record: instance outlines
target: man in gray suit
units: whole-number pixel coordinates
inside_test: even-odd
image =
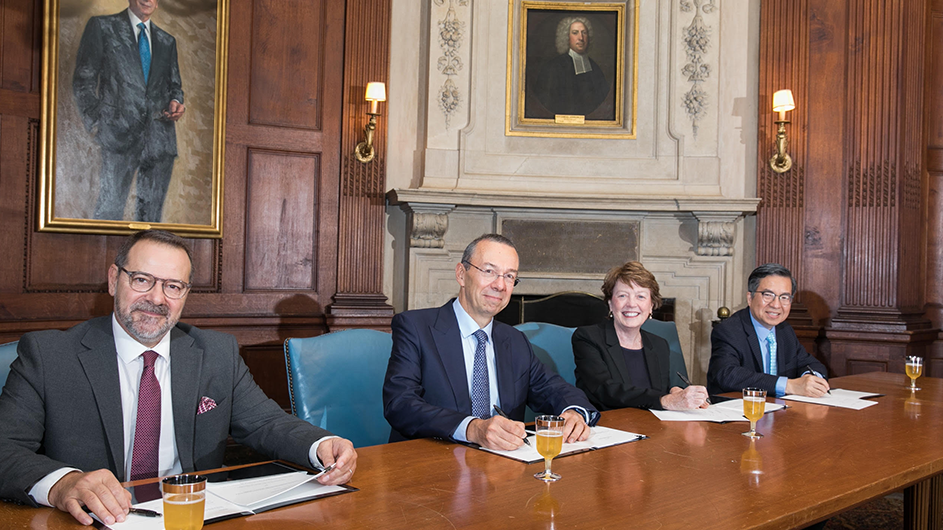
[[[113,316],[93,319],[65,331],[44,331],[24,334],[0,400],[0,497],[30,504],[52,506],[71,513],[81,524],[92,524],[83,504],[107,524],[124,520],[130,506],[130,495],[118,482],[221,467],[227,436],[263,454],[313,468],[335,464],[335,469],[318,479],[325,484],[346,483],[356,470],[357,454],[350,442],[286,413],[255,384],[239,354],[235,337],[178,323],[190,287],[191,263],[189,247],[181,238],[163,231],[141,231],[128,238],[108,271],[109,292],[114,298]]]
[[[177,154],[175,124],[185,112],[175,39],[149,20],[160,0],[129,0],[129,9],[113,15],[92,17],[87,23],[77,52],[73,83],[74,96],[85,126],[101,147],[102,166],[99,197],[93,217],[97,219],[123,220],[125,205],[132,182],[137,173],[134,221],[159,222]]]

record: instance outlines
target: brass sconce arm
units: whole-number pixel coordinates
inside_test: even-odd
[[[354,154],[358,161],[362,163],[367,163],[373,160],[375,156],[375,149],[373,145],[373,139],[376,128],[376,122],[378,114],[374,113],[367,113],[370,117],[368,122],[364,127],[365,140],[357,144]]]
[[[778,120],[774,123],[778,124],[778,131],[776,137],[776,151],[769,161],[772,170],[777,173],[785,173],[791,169],[793,162],[792,158],[787,152],[788,141],[786,135],[785,125],[790,122],[787,120]]]

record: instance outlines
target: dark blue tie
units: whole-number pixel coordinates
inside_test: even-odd
[[[472,412],[473,416],[484,419],[491,418],[490,386],[486,356],[486,345],[488,341],[488,335],[482,330],[478,330],[474,334],[477,341],[477,345],[474,359],[472,383]]]
[[[145,83],[147,83],[151,59],[151,55],[150,46],[148,41],[146,28],[145,24],[142,22],[137,25],[140,30],[138,37],[138,45],[139,51]]]

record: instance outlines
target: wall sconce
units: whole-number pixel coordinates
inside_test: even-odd
[[[381,82],[369,82],[366,87],[365,100],[370,102],[370,111],[367,113],[370,117],[368,123],[364,126],[365,141],[358,143],[355,149],[354,153],[358,161],[362,163],[367,163],[373,160],[375,155],[375,150],[373,144],[373,138],[376,127],[376,119],[379,115],[378,111],[378,102],[386,100],[385,84]]]
[[[776,152],[770,160],[770,165],[773,171],[777,173],[784,173],[790,170],[793,162],[791,156],[786,152],[788,144],[786,134],[785,125],[790,122],[785,119],[785,113],[795,109],[795,103],[790,89],[776,91],[773,96],[773,111],[779,113],[779,119],[774,122],[778,125],[778,131],[776,137]]]

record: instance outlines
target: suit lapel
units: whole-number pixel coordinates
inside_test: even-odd
[[[150,72],[153,73],[159,70],[167,59],[167,48],[164,44],[163,36],[159,34],[164,32],[151,20],[151,59]],[[153,81],[157,76],[153,75],[149,75],[148,80],[148,87],[150,87]]]
[[[495,359],[495,363],[498,388],[498,398],[503,407],[510,409],[513,408],[515,392],[513,385],[514,381],[515,373],[513,369],[510,337],[504,333],[497,323],[492,323],[492,340],[494,341]]]
[[[201,390],[200,385],[203,360],[203,350],[193,347],[193,338],[176,327],[171,330],[171,380],[175,438],[181,465],[184,470],[193,469],[194,461],[195,420]]]
[[[116,475],[119,481],[125,481],[124,427],[115,341],[111,329],[111,318],[101,318],[96,320],[83,338],[82,343],[88,349],[79,353],[78,358],[89,381],[105,434],[112,460],[116,465]]]
[[[125,49],[124,54],[131,59],[131,63],[137,66],[134,70],[134,74],[141,86],[145,86],[143,68],[141,63],[137,40],[135,36],[135,30],[131,25],[127,8],[113,18],[115,22],[114,30],[120,41]],[[152,66],[154,52],[152,48]],[[152,21],[151,28],[155,27]],[[156,40],[152,37],[152,43]]]
[[[649,337],[646,332],[641,331],[643,346],[643,350],[649,374],[650,381],[653,389],[664,391],[669,390],[668,383],[669,374],[668,373],[668,366],[662,366],[660,358],[656,353]]]
[[[605,332],[607,347],[606,351],[613,363],[617,368],[622,380],[627,383],[631,383],[631,379],[625,361],[625,357],[612,321],[608,321],[605,327]]]
[[[471,411],[471,400],[468,390],[468,383],[464,359],[462,340],[452,305],[452,300],[439,309],[437,319],[431,331],[436,347],[436,352],[440,360],[451,387],[457,410],[470,415]]]
[[[761,373],[765,373],[762,355],[757,335],[750,316],[750,310],[748,308],[743,310],[741,321],[742,325],[747,337],[747,341],[750,347],[754,362],[754,369]]]

